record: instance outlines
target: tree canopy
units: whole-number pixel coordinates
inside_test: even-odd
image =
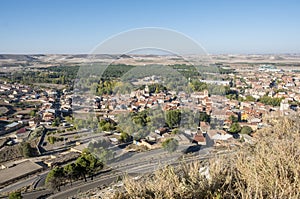
[[[166,140],[162,143],[162,147],[167,151],[170,153],[174,152],[177,148],[178,146],[178,141],[176,139],[172,138]]]
[[[14,192],[10,193],[8,199],[22,199],[23,198],[20,191],[16,191],[18,192]]]
[[[244,134],[248,134],[248,135],[252,133],[253,131],[253,129],[249,126],[244,126],[241,128],[241,132],[239,133]]]
[[[179,125],[181,120],[181,114],[180,110],[170,110],[166,112],[166,124],[167,124],[169,128],[174,128],[174,127]]]
[[[282,98],[273,98],[268,96],[264,96],[259,99],[260,102],[265,104],[267,105],[276,106],[280,106],[280,104],[282,100]]]
[[[230,127],[228,131],[233,134],[238,133],[241,131],[241,127],[239,123],[235,122],[236,123],[233,123]]]

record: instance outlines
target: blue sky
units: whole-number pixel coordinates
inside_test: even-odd
[[[251,0],[246,1],[220,0],[192,1],[161,0],[143,1],[107,0],[103,1],[83,0],[18,0],[0,0],[0,53],[88,53],[98,44],[113,35],[133,28],[152,27],[161,27],[176,30],[189,36],[202,45],[210,54],[221,53],[231,54],[240,53],[300,53],[300,2],[296,0],[276,1]]]

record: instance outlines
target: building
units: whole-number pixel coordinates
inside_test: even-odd
[[[198,134],[194,135],[193,139],[193,143],[195,143],[199,145],[206,145],[206,140],[202,133],[196,133]]]
[[[4,185],[5,184],[16,180],[24,177],[42,170],[43,168],[42,166],[36,163],[29,160],[28,160],[21,162],[21,163],[9,165],[2,165],[3,170],[2,168],[0,171],[0,185]]]

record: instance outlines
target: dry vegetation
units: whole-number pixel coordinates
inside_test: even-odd
[[[299,133],[300,129],[299,116],[291,116],[283,118],[279,118],[273,121],[272,127],[267,128],[258,132],[258,136],[257,143],[252,146],[245,146],[236,153],[223,157],[212,159],[208,163],[195,163],[187,165],[183,165],[175,168],[171,167],[167,167],[151,175],[138,180],[128,177],[124,178],[124,188],[114,193],[112,198],[117,199],[126,198],[143,198],[148,199],[152,198],[163,199],[165,198],[172,199],[214,198],[300,198],[300,161],[299,157],[300,153],[300,138]],[[209,165],[209,175],[205,175],[199,171],[204,164]]]

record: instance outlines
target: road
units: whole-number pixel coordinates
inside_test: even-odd
[[[80,192],[84,192],[97,187],[101,187],[109,184],[117,180],[117,179],[125,174],[129,174],[131,176],[137,176],[146,173],[150,173],[154,171],[167,165],[175,165],[173,166],[179,165],[183,163],[187,163],[211,158],[216,156],[216,154],[210,154],[211,148],[207,148],[202,150],[203,152],[192,155],[181,160],[180,161],[176,155],[169,154],[165,158],[159,159],[146,159],[139,162],[129,163],[121,165],[116,164],[113,169],[99,175],[95,176],[93,181],[89,179],[86,183],[82,180],[74,182],[72,186],[70,184],[61,187],[61,191],[53,194],[50,190],[44,190],[28,193],[23,194],[24,199],[28,199],[37,198],[42,196],[46,196],[50,198],[60,199],[64,199],[68,197],[76,195]],[[229,154],[226,150],[225,152],[219,154]]]
[[[23,180],[21,180],[17,182],[7,186],[1,189],[0,190],[1,195],[2,193],[11,192],[22,188],[27,186],[34,185],[36,183],[40,181],[40,179],[45,178],[49,171],[45,171],[37,175],[33,176]]]
[[[79,186],[85,189],[95,186],[94,182],[99,181],[99,185],[107,183],[114,180],[119,173],[121,176],[125,173],[132,175],[147,173],[151,172],[162,166],[169,164],[174,164],[178,163],[178,159],[183,155],[182,151],[193,145],[187,144],[189,145],[180,145],[175,153],[168,153],[162,149],[157,149],[148,151],[141,153],[129,152],[124,154],[116,160],[108,165],[114,171],[113,175],[109,177],[100,175],[95,177],[94,181],[89,183],[85,183],[81,185],[81,181],[76,182],[73,186]],[[10,192],[20,188],[25,187],[32,184],[34,188],[40,188],[44,186],[45,179],[49,171],[45,171],[37,176],[34,176],[24,180],[18,182],[4,188],[0,190],[0,193]],[[206,136],[207,146],[204,147],[196,153],[193,153],[195,157],[201,158],[205,157],[209,154],[212,149],[211,145],[212,141],[210,140],[209,136]],[[31,193],[25,193],[23,198],[34,198],[41,195],[49,194],[52,191],[43,190]],[[70,189],[70,194],[75,192],[71,192],[72,188],[67,186],[61,190],[67,189]],[[67,190],[63,192],[68,192]]]
[[[55,194],[52,195],[48,198],[55,199],[64,199],[68,197],[74,196],[80,192],[85,192],[92,189],[97,187],[101,187],[105,185],[107,185],[117,180],[119,176],[124,176],[124,174],[128,174],[131,176],[137,176],[141,174],[142,173],[149,173],[154,171],[164,166],[165,165],[175,165],[173,166],[179,165],[184,162],[187,163],[199,160],[209,159],[207,158],[215,157],[214,155],[212,156],[207,155],[203,156],[198,154],[197,156],[193,156],[180,161],[178,159],[171,156],[168,158],[161,160],[157,160],[149,162],[143,162],[125,165],[126,166],[119,166],[117,170],[113,171],[106,175],[102,176],[100,176],[100,178],[84,183],[82,183],[77,186],[63,188],[64,190]]]

